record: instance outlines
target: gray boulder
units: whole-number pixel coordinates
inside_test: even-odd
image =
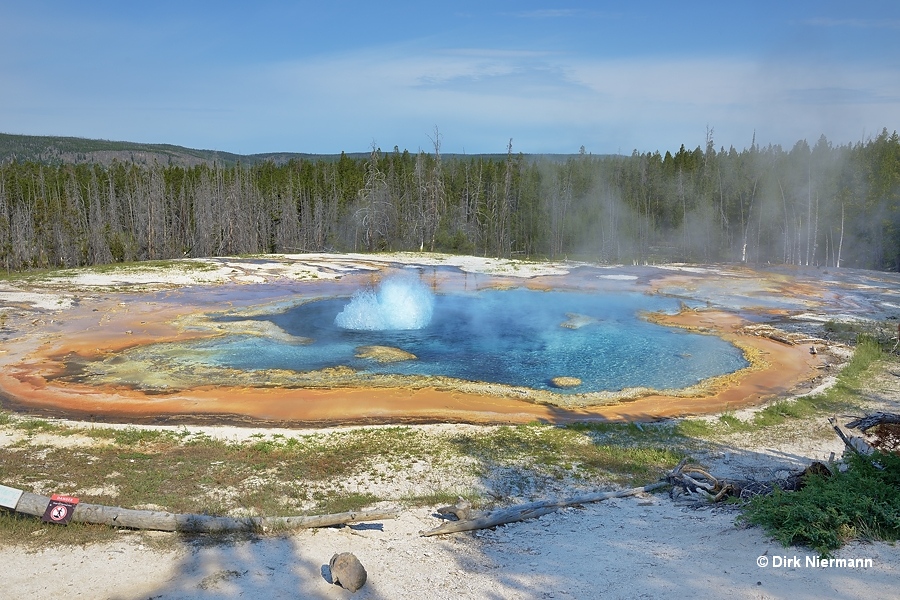
[[[355,555],[351,553],[346,552],[338,554],[334,554],[331,559],[329,564],[332,582],[354,593],[363,586],[367,579],[367,572]]]

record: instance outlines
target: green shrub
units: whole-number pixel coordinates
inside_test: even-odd
[[[900,455],[877,453],[869,457],[854,455],[848,458],[849,468],[830,477],[809,476],[805,488],[795,492],[777,491],[769,496],[758,496],[747,505],[741,519],[747,523],[760,526],[785,546],[792,545],[809,546],[825,556],[848,541],[856,539],[870,539],[894,541],[900,538]]]

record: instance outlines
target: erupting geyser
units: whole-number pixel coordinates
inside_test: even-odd
[[[425,328],[431,321],[434,304],[434,296],[427,286],[413,276],[403,276],[384,279],[375,290],[368,289],[355,292],[350,301],[335,318],[335,325],[344,329],[360,331],[413,330]]]

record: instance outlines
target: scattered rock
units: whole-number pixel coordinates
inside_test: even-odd
[[[567,321],[560,324],[561,327],[571,329],[579,329],[585,326],[600,323],[597,318],[586,315],[575,313],[566,313]]]
[[[375,345],[361,346],[356,348],[356,358],[366,358],[375,360],[381,363],[391,363],[417,359],[416,355],[395,347]]]
[[[559,388],[571,388],[580,386],[582,384],[582,380],[575,377],[570,377],[562,376],[560,377],[556,377],[551,380],[552,386]]]
[[[352,592],[356,592],[366,583],[367,577],[367,572],[355,555],[351,553],[345,552],[338,554],[334,554],[329,563],[332,582]]]
[[[436,512],[441,515],[446,517],[451,514],[458,521],[468,520],[476,516],[472,508],[471,503],[460,496],[456,505],[446,506],[438,508]]]

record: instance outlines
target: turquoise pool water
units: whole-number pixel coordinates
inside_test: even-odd
[[[313,339],[309,345],[287,343],[265,337],[236,335],[197,342],[192,360],[245,370],[277,368],[304,372],[340,365],[350,366],[364,374],[437,375],[459,379],[554,390],[561,393],[615,391],[630,387],[683,388],[709,377],[729,373],[748,365],[739,349],[720,338],[653,324],[638,317],[642,311],[677,312],[679,301],[661,296],[627,292],[595,293],[568,291],[535,291],[522,288],[446,294],[420,296],[422,289],[396,293],[391,299],[379,289],[359,292],[352,298],[333,298],[306,302],[281,313],[254,318],[268,320],[292,335]],[[415,355],[418,359],[385,364],[356,356],[356,348],[370,345],[393,346]],[[581,386],[566,391],[554,388],[550,380],[560,376],[581,378]],[[399,317],[392,321],[391,310],[415,314],[416,318]],[[425,311],[418,302],[431,303]]]

